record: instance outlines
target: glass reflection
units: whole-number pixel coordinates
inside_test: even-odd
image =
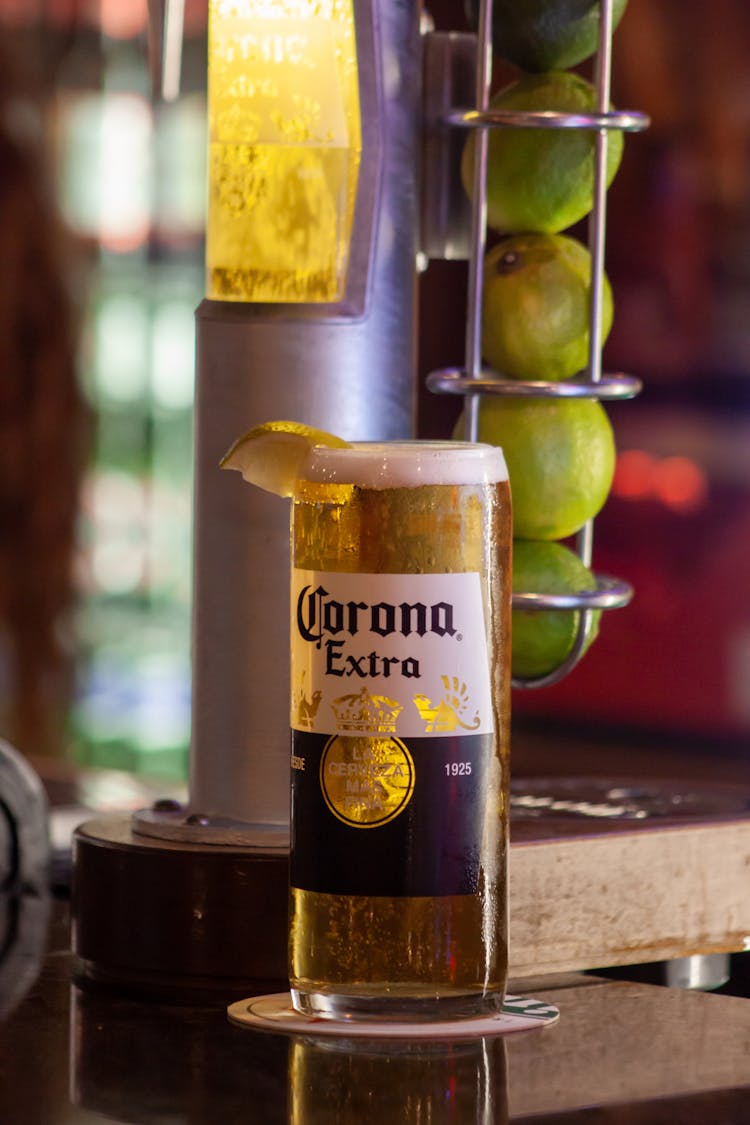
[[[508,1121],[505,1042],[501,1036],[464,1042],[434,1041],[356,1041],[344,1039],[292,1039],[289,1056],[289,1125],[318,1125],[335,1121],[339,1125],[491,1125],[504,1125]]]

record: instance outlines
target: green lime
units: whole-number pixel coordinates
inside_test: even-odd
[[[514,610],[512,616],[512,675],[525,678],[544,676],[559,666],[572,650],[580,620],[580,610]],[[575,553],[560,543],[515,540],[513,546],[512,584],[514,592],[545,594],[569,594],[596,589],[596,583],[592,574]],[[601,611],[595,611],[590,615],[584,652],[597,635]]]
[[[598,47],[600,0],[493,0],[493,48],[498,55],[526,71],[540,71],[570,68],[592,55]],[[479,0],[467,0],[467,14],[471,25],[477,27]],[[613,0],[613,26],[617,26],[624,12],[627,0]]]
[[[555,233],[570,227],[589,213],[593,205],[594,158],[595,138],[593,131],[567,128],[521,128],[494,128],[489,134],[487,176],[487,216],[489,225],[501,233],[536,231]],[[595,107],[595,91],[591,84],[576,74],[563,71],[552,71],[542,74],[526,75],[495,95],[490,102],[492,109],[519,111],[557,111],[569,113],[591,113]],[[607,154],[607,185],[611,183],[619,166],[623,149],[622,133],[613,130],[609,135]],[[474,135],[470,135],[464,150],[461,173],[465,188],[470,195],[473,178]]]
[[[556,381],[567,379],[587,366],[589,339],[591,262],[587,248],[568,236],[532,233],[511,236],[502,240],[485,258],[482,311],[482,349],[487,362],[497,371],[511,379]],[[601,315],[602,340],[606,339],[612,323],[613,311],[611,287],[603,278]]]
[[[612,481],[615,459],[615,443],[609,419],[600,403],[592,399],[544,398],[512,398],[501,396],[485,396],[480,402],[478,440],[502,447],[508,469],[512,495],[514,536],[523,539],[559,540],[577,532],[588,519],[596,515],[606,500]],[[463,420],[459,417],[454,435],[463,434]]]

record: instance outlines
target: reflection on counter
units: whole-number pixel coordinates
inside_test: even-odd
[[[195,1125],[239,1121],[277,1125],[469,1125],[474,1122],[501,1125],[508,1121],[504,1039],[417,1046],[279,1036],[241,1030],[227,1023],[221,1010],[158,1007],[148,1010],[142,1005],[72,990],[71,1101],[79,1107],[138,1125],[164,1120]]]
[[[321,1125],[330,1121],[342,1125],[402,1125],[406,1123],[444,1123],[448,1125],[468,1125],[473,1122],[504,1125],[508,1122],[505,1043],[503,1037],[452,1043],[358,1043],[350,1039],[316,1041],[294,1037],[290,1042],[289,1057],[290,1125]]]
[[[284,1038],[258,1035],[241,1038],[225,1017],[223,1007],[145,1005],[130,999],[74,989],[70,989],[71,1032],[70,1049],[70,1102],[79,1107],[131,1125],[146,1125],[167,1120],[175,1125],[212,1125],[237,1120],[252,1125],[286,1125],[289,1046]]]

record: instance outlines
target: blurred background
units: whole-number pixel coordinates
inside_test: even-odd
[[[21,620],[7,623],[2,700],[6,731],[26,753],[56,753],[86,764],[119,767],[169,776],[184,777],[189,733],[191,550],[191,485],[194,309],[202,298],[206,147],[205,62],[206,3],[187,3],[182,95],[173,103],[154,105],[147,71],[147,0],[4,0],[0,5],[0,45],[3,62],[2,126],[7,146],[22,150],[29,165],[12,189],[7,154],[0,167],[3,196],[28,193],[40,178],[48,178],[49,192],[38,204],[56,238],[66,243],[53,264],[59,268],[56,292],[41,293],[38,261],[13,255],[9,209],[0,215],[0,255],[4,293],[20,283],[30,302],[52,303],[67,329],[50,345],[64,352],[73,337],[74,377],[81,396],[54,418],[56,451],[76,446],[75,462],[46,458],[46,473],[33,469],[40,498],[67,486],[67,510],[60,513],[56,537],[65,539],[65,520],[73,520],[72,588],[60,593],[55,629],[45,648],[24,662],[17,638],[39,627],[39,591],[55,580],[64,586],[65,557],[52,557],[47,540],[5,512],[5,540],[25,536],[25,547],[10,562],[18,583],[30,563],[39,571]],[[45,398],[53,385],[71,379],[69,371],[39,372],[28,347],[17,355],[18,370],[3,369],[1,379],[24,385],[26,400]],[[20,424],[27,432],[14,449],[17,475],[24,476],[34,452],[33,405],[27,400]],[[40,311],[38,324],[16,330],[52,335],[49,317]],[[55,721],[40,730],[40,706]],[[27,243],[39,217],[28,216]]]
[[[190,711],[191,483],[194,310],[202,298],[206,152],[206,0],[187,0],[181,94],[168,104],[152,101],[148,71],[147,0],[0,0],[0,574],[0,730],[25,752],[181,780],[186,774]],[[616,322],[605,352],[605,369],[638,375],[645,383],[640,399],[609,408],[620,450],[612,496],[595,525],[594,567],[629,580],[637,592],[631,607],[605,615],[599,639],[577,670],[556,688],[515,694],[517,727],[582,731],[635,743],[657,739],[738,756],[750,742],[750,189],[750,10],[743,0],[631,0],[614,40],[614,102],[651,115],[651,130],[626,140],[624,162],[609,194],[607,266],[615,297]],[[420,384],[429,369],[462,362],[466,265],[435,261],[421,277]],[[420,391],[420,435],[447,436],[458,406]],[[429,11],[440,28],[465,28],[462,0],[435,0]],[[513,76],[497,67],[497,85]]]

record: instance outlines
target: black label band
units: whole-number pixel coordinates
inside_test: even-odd
[[[333,736],[292,731],[292,810],[291,885],[296,888],[330,894],[392,896],[435,896],[476,894],[480,873],[480,849],[486,812],[484,796],[489,757],[494,751],[494,737],[488,734],[427,738]]]

